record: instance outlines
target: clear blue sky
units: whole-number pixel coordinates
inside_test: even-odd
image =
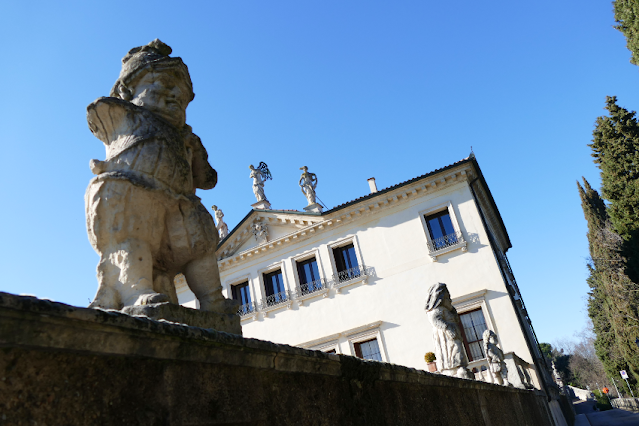
[[[570,336],[585,323],[587,233],[575,182],[583,175],[599,188],[599,175],[587,148],[596,117],[603,114],[605,95],[617,95],[622,106],[639,109],[639,69],[631,64],[623,35],[615,30],[610,1],[542,0],[533,2],[419,1],[271,1],[133,2],[0,2],[0,21],[2,97],[0,101],[0,237],[1,291],[30,294],[85,307],[97,288],[95,269],[98,258],[89,244],[85,228],[83,193],[91,177],[89,159],[104,159],[104,146],[88,131],[84,108],[98,96],[106,96],[119,73],[121,57],[130,49],[160,37],[190,66],[196,97],[187,111],[189,124],[202,139],[221,180],[214,190],[199,193],[205,205],[220,205],[231,228],[237,224],[254,202],[247,165],[267,161],[276,179],[267,183],[266,192],[274,208],[302,208],[306,203],[296,184],[303,164],[319,176],[318,196],[330,207],[368,193],[367,178],[374,176],[381,189],[467,157],[472,146],[514,243],[508,254],[538,335],[543,342]]]

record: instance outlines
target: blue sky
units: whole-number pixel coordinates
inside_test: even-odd
[[[254,201],[247,166],[265,160],[276,179],[267,183],[266,193],[274,208],[301,209],[306,203],[296,184],[303,164],[319,177],[318,195],[330,207],[368,193],[367,178],[374,176],[381,189],[467,157],[472,146],[508,229],[513,246],[508,254],[540,341],[551,341],[571,336],[585,324],[587,237],[575,181],[584,175],[596,188],[601,184],[588,147],[596,117],[603,114],[605,95],[618,95],[621,106],[638,109],[639,70],[630,63],[623,36],[615,30],[611,2],[562,0],[528,2],[340,1],[271,1],[133,2],[0,2],[0,38],[3,48],[0,73],[4,85],[0,108],[2,123],[0,165],[0,267],[2,271],[1,291],[30,294],[85,307],[97,288],[95,269],[98,259],[86,237],[83,195],[91,176],[89,159],[104,159],[104,146],[87,130],[85,107],[97,97],[107,96],[118,75],[122,58],[129,49],[160,37],[189,65],[196,95],[187,112],[187,120],[204,143],[221,180],[214,190],[199,193],[205,205],[218,204],[231,228],[243,218]]]

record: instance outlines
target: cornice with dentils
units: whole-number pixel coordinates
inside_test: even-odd
[[[375,215],[391,207],[408,202],[419,197],[434,193],[459,182],[474,178],[472,162],[462,161],[440,170],[369,195],[337,207],[319,215],[300,215],[293,212],[275,212],[271,210],[253,210],[234,231],[235,236],[232,240],[226,239],[217,249],[219,269],[224,270],[238,266],[248,261],[312,237],[320,233],[340,227],[366,216]],[[264,223],[273,225],[294,224],[298,226],[306,225],[291,233],[243,251],[237,253],[233,252],[247,240],[246,236],[251,236],[250,225],[259,217]],[[254,220],[248,220],[252,215]]]

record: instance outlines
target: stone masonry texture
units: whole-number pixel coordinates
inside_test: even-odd
[[[552,426],[545,395],[537,391],[528,391],[444,376],[390,364],[365,361],[351,357],[306,350],[225,333],[96,309],[80,308],[34,298],[0,293],[0,425],[341,425],[501,425]]]

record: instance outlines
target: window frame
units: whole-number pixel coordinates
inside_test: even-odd
[[[248,293],[250,301],[247,303],[253,304],[253,296],[251,290],[250,280],[246,279],[245,279],[230,285],[229,286],[229,293],[230,297],[232,300],[236,300],[241,302],[241,300],[235,298],[234,290],[237,286],[245,284],[248,289]]]
[[[361,282],[367,285],[369,274],[365,265],[357,237],[353,235],[328,244],[327,245],[329,252],[331,264],[333,282],[332,287],[336,289],[337,293],[340,293],[342,288]],[[347,281],[340,282],[337,278],[339,276],[339,272],[337,269],[337,262],[336,262],[334,249],[346,246],[351,244],[354,246],[354,251],[358,264],[362,269],[359,276]]]
[[[361,343],[375,338],[377,340],[382,362],[389,363],[385,342],[382,331],[382,326],[384,322],[380,320],[372,323],[366,324],[347,330],[295,345],[299,347],[311,350],[319,350],[325,352],[326,350],[335,349],[336,353],[345,355],[356,356],[354,343]]]
[[[280,261],[260,269],[257,272],[257,276],[261,291],[261,299],[257,310],[265,313],[286,307],[291,310],[292,306],[292,301],[290,288],[288,283],[288,279],[285,266],[284,261]],[[267,299],[266,284],[263,276],[272,273],[279,269],[281,271],[284,290],[286,293],[286,300],[273,305],[267,305]]]
[[[383,360],[379,359],[381,360],[368,359],[363,357],[363,353],[361,349],[361,345],[370,342],[375,341],[378,347],[380,358],[382,358],[381,354],[382,352],[381,347],[379,343],[379,340],[375,337],[373,337],[366,340],[361,341],[353,342],[353,348],[355,352],[355,356],[358,358],[369,361],[375,361],[380,362]]]
[[[382,362],[389,363],[381,330],[382,321],[378,321],[377,323],[373,323],[362,327],[360,327],[353,332],[345,336],[348,340],[350,351],[352,356],[357,357],[356,353],[355,344],[363,343],[376,338],[382,360],[376,362]],[[367,328],[361,332],[361,328]]]
[[[486,295],[489,290],[485,289],[457,297],[452,299],[453,306],[457,311],[458,315],[481,309],[487,328],[491,330],[499,337],[499,333],[492,316],[492,313],[486,301]],[[474,361],[469,361],[468,368],[471,369],[477,367],[478,369],[487,362],[485,357]],[[467,358],[470,359],[466,345],[466,340],[464,335],[464,349],[466,352]],[[506,353],[503,347],[500,348]]]
[[[427,244],[427,248],[429,256],[433,262],[438,262],[438,256],[460,249],[464,252],[467,252],[467,242],[462,231],[452,202],[450,200],[420,211],[419,214]],[[452,245],[436,250],[433,241],[431,237],[431,233],[426,220],[426,216],[434,215],[447,210],[449,216],[455,233],[459,235],[458,242]],[[432,246],[433,250],[430,249]]]
[[[319,249],[316,248],[291,258],[293,274],[295,281],[295,290],[294,292],[296,300],[300,301],[302,306],[304,306],[304,300],[319,296],[328,297],[328,279],[324,271],[324,266],[319,253]],[[298,262],[303,262],[308,260],[314,258],[317,264],[319,279],[323,281],[325,288],[319,290],[311,293],[302,294],[301,289],[301,281],[298,268]]]
[[[226,298],[233,299],[233,286],[240,284],[244,282],[248,282],[249,286],[249,291],[251,298],[251,302],[253,306],[252,313],[241,316],[241,322],[252,318],[255,319],[257,315],[259,308],[259,304],[257,301],[257,293],[254,284],[253,278],[250,273],[246,274],[234,277],[225,281],[223,285],[223,292]]]
[[[487,320],[485,315],[481,307],[477,307],[477,308],[463,312],[459,313],[458,314],[460,318],[460,328],[463,340],[464,346],[467,356],[469,362],[479,361],[486,359],[486,355],[483,348],[483,331],[478,340],[469,341],[464,329],[463,323],[461,321],[461,315],[467,315],[473,312],[481,312],[484,322],[486,329],[489,329]],[[478,343],[480,346],[480,350],[483,355],[483,357],[475,359],[471,359],[472,354],[470,348],[470,343]]]

